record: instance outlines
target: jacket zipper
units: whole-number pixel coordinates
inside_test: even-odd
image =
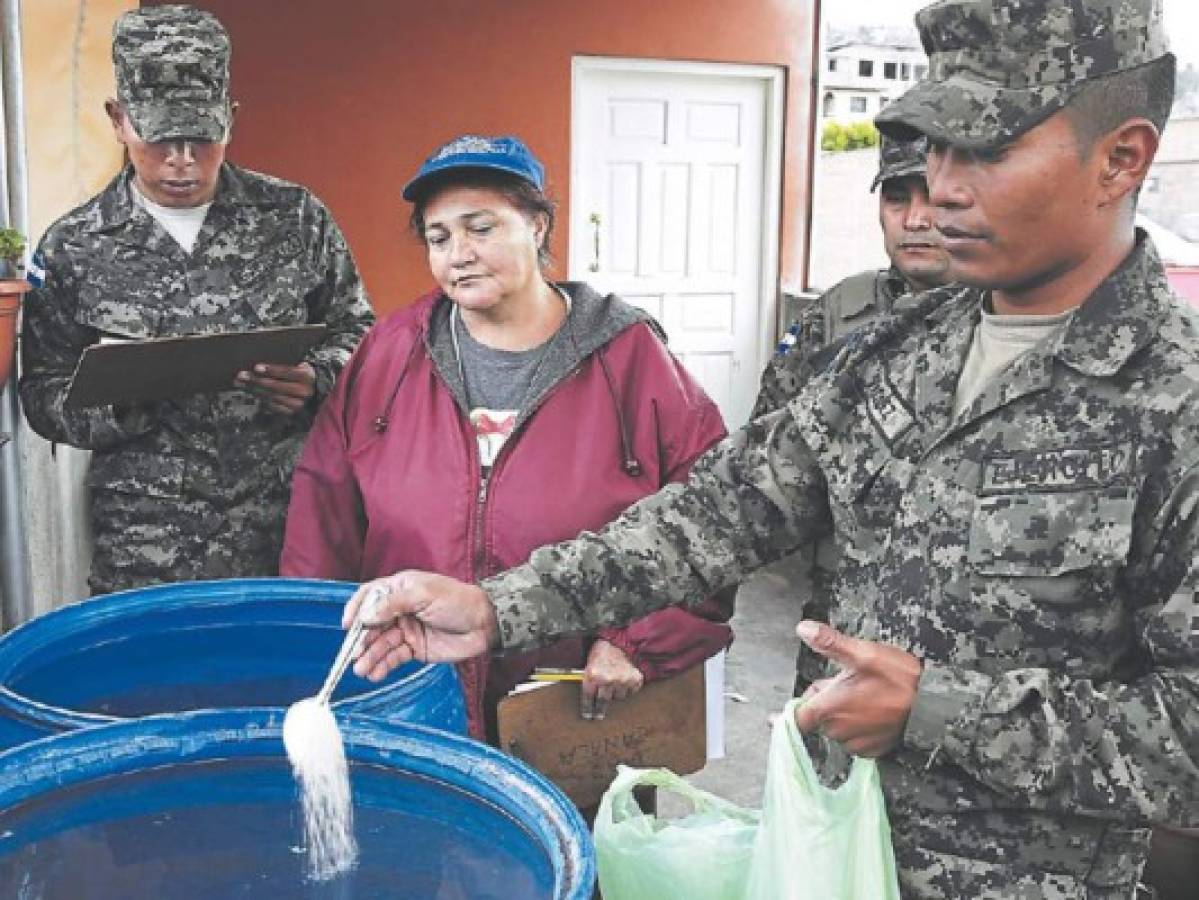
[[[490,477],[482,475],[480,465],[480,481],[476,496],[475,515],[475,539],[472,551],[472,581],[477,583],[487,576],[485,541],[485,527],[484,522]]]
[[[544,392],[535,405],[520,417],[517,425],[502,446],[487,476],[483,475],[479,460],[477,438],[472,431],[469,438],[473,443],[472,459],[476,459],[479,473],[479,486],[475,495],[474,524],[474,540],[471,554],[472,580],[476,583],[493,574],[487,560],[485,534],[486,507],[489,496],[490,483],[532,416],[578,369],[576,365]]]

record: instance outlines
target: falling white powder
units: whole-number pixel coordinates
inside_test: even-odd
[[[313,881],[327,881],[351,869],[356,862],[357,848],[354,836],[348,767],[341,735],[330,707],[314,698],[306,698],[288,708],[283,727],[283,742],[300,788],[306,845],[308,849],[308,874]]]

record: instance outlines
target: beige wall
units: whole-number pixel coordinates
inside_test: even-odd
[[[112,24],[123,11],[137,6],[136,0],[37,0],[22,4],[23,56],[29,179],[30,232],[35,241],[53,220],[96,193],[117,172],[122,157],[103,111],[103,101],[114,94],[114,80],[110,54]]]
[[[98,191],[121,166],[121,154],[103,111],[103,101],[114,92],[110,52],[112,23],[121,12],[137,5],[135,0],[28,0],[22,4],[22,55],[28,176],[28,231],[34,243],[51,222]],[[90,560],[84,480],[89,453],[64,446],[53,447],[22,426],[17,435],[24,509],[24,526],[31,577],[32,607],[38,614],[86,595],[86,575]]]

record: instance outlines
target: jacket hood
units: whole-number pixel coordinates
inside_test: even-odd
[[[537,406],[545,395],[589,357],[599,351],[627,329],[639,323],[646,323],[665,344],[666,336],[660,325],[647,313],[629,304],[614,294],[602,295],[583,282],[556,282],[553,284],[571,298],[570,311],[564,324],[551,338],[546,357],[530,387],[530,401],[521,414],[522,419]],[[468,412],[468,401],[456,359],[450,327],[453,303],[439,291],[435,296],[426,321],[425,336],[426,348],[440,375],[463,410]]]

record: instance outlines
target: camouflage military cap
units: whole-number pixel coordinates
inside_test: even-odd
[[[122,15],[115,23],[112,52],[116,76],[118,97],[142,139],[149,142],[177,139],[220,141],[226,138],[232,114],[228,94],[230,41],[226,30],[211,13],[182,4],[137,8]]]
[[[916,175],[925,176],[927,171],[927,138],[921,135],[909,140],[904,140],[885,134],[881,136],[879,159],[879,169],[871,185],[872,193],[884,182],[890,179]]]
[[[1161,0],[941,0],[917,12],[916,23],[930,61],[929,75],[875,117],[881,131],[902,136],[916,131],[963,148],[988,148],[1006,144],[1065,106],[1087,81],[1144,65],[1168,55]]]

